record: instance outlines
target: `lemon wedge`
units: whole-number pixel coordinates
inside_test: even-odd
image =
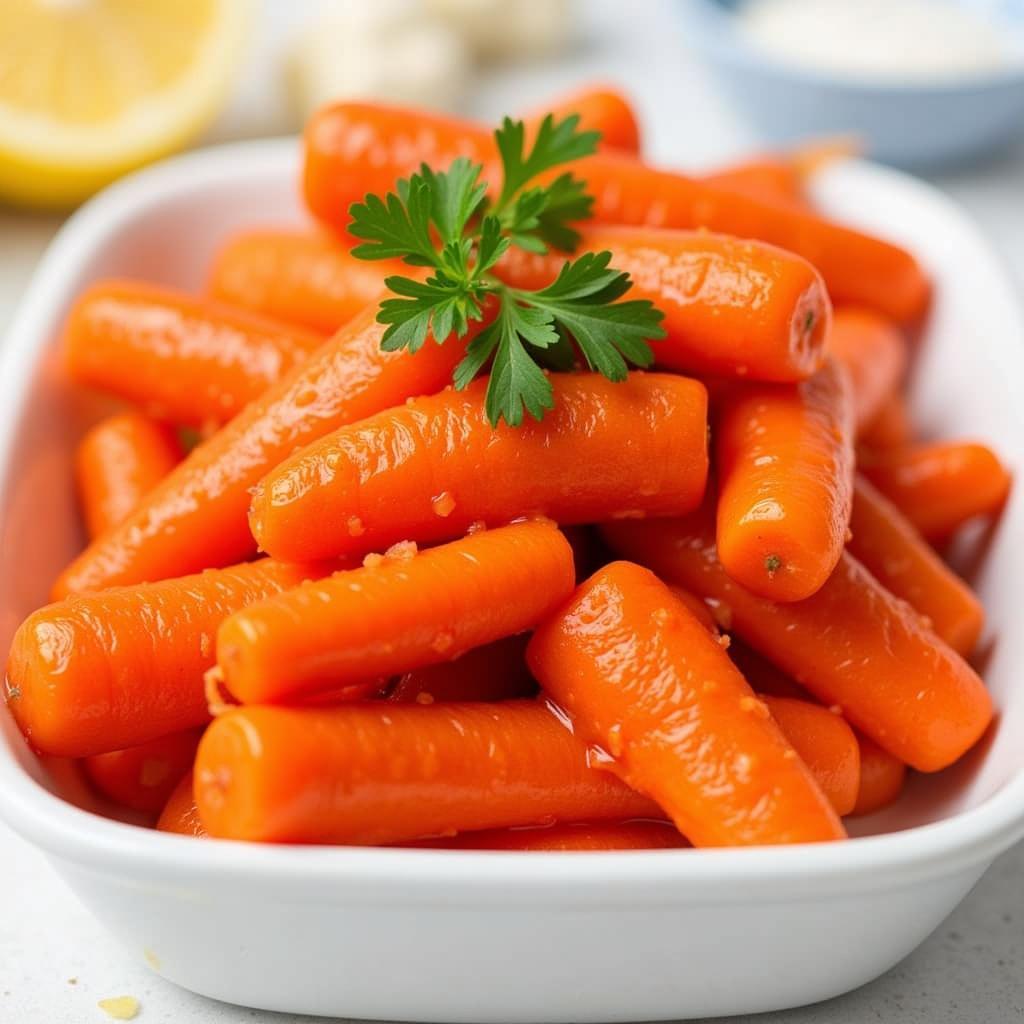
[[[242,54],[252,18],[252,0],[0,0],[0,200],[52,208],[71,206],[126,171],[179,148],[200,132],[219,111]]]

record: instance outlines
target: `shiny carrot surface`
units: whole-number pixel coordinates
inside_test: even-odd
[[[855,816],[870,814],[895,802],[901,794],[906,780],[907,769],[903,763],[868,737],[858,732],[857,736],[860,747],[860,780],[856,803],[851,813]]]
[[[729,577],[716,557],[712,516],[704,510],[685,518],[652,520],[643,524],[619,523],[606,525],[602,533],[613,549],[718,604],[736,634],[803,685],[826,706],[836,706],[850,722],[904,762],[924,771],[936,771],[951,764],[978,740],[992,719],[992,701],[976,672],[924,624],[919,614],[884,588],[857,560],[844,553],[832,575],[815,595],[801,602],[773,603],[742,588]]]
[[[160,582],[122,587],[71,597],[30,614],[14,636],[7,666],[6,697],[9,710],[33,747],[46,753],[82,757],[137,745],[205,722],[209,718],[202,676],[215,662],[214,641],[217,629],[226,616],[254,601],[293,586],[320,570],[264,560]]]
[[[195,792],[201,819],[212,836],[270,842],[337,843],[360,845],[389,844],[483,829],[573,821],[663,817],[654,804],[609,774],[590,766],[586,748],[545,706],[532,700],[497,703],[437,704],[428,707],[368,704],[321,710],[251,707],[235,709],[215,720],[204,736],[197,758]]]
[[[173,430],[140,413],[128,412],[113,416],[99,423],[84,436],[75,453],[75,473],[82,510],[89,536],[94,537],[124,520],[140,502],[180,461],[183,455],[182,447]]]
[[[193,794],[193,773],[191,769],[181,780],[170,796],[159,818],[156,826],[157,830],[199,838],[206,837],[208,834],[200,819]]]
[[[464,391],[450,390],[397,407],[340,430],[284,461],[263,480],[253,498],[250,525],[262,550],[287,560],[303,560],[383,549],[398,541],[430,542],[460,536],[476,522],[498,525],[524,515],[542,514],[560,523],[589,522],[619,516],[665,515],[692,509],[702,498],[707,472],[706,390],[699,382],[670,375],[634,373],[624,383],[613,383],[598,374],[552,374],[555,406],[540,423],[528,419],[520,428],[490,426],[483,401],[487,380],[477,380]]]
[[[449,661],[471,649],[531,628],[569,596],[575,583],[571,549],[561,532],[548,522],[525,522],[498,529],[476,532],[463,539],[415,554],[402,552],[369,560],[364,567],[339,573],[250,606],[225,621],[217,633],[217,659],[228,690],[242,703],[282,703],[299,696],[384,678],[427,665]]]
[[[226,422],[324,343],[323,335],[186,293],[139,282],[112,281],[95,284],[76,302],[64,330],[69,371],[75,381],[138,404],[156,418],[193,426]]]
[[[620,90],[611,85],[591,84],[549,101],[532,113],[528,113],[523,117],[529,136],[544,117],[551,114],[557,122],[575,113],[580,119],[580,130],[601,132],[600,147],[636,155],[641,150],[641,134],[637,115],[630,102]]]
[[[844,837],[844,829],[811,774],[719,644],[700,621],[649,571],[625,561],[602,568],[579,588],[559,614],[538,628],[528,646],[528,662],[544,691],[568,714],[575,735],[600,750],[599,764],[657,802],[694,846],[722,846],[820,841]]]
[[[731,577],[755,593],[779,601],[801,601],[816,592],[832,572],[844,547],[851,508],[854,465],[853,401],[848,373],[833,359],[811,379],[794,386],[764,386],[739,389],[723,401],[717,421],[716,464],[719,482],[717,541],[721,562]]]
[[[805,259],[767,244],[698,232],[632,227],[596,226],[583,229],[580,250],[612,252],[612,266],[631,275],[630,299],[650,299],[664,314],[665,338],[652,344],[657,365],[670,370],[754,380],[789,381],[805,379],[821,366],[831,318],[831,306],[821,277]],[[497,270],[513,286],[533,290],[553,281],[565,260],[564,253],[532,254],[512,248]]]
[[[458,346],[427,344],[415,355],[380,351],[384,327],[376,321],[376,303],[344,327],[306,361],[250,405],[211,439],[199,445],[142,503],[125,522],[96,539],[64,572],[54,587],[55,597],[110,586],[165,578],[240,561],[257,550],[246,520],[252,489],[269,470],[297,449],[343,425],[404,401],[407,397],[436,391],[450,380],[452,369],[460,354]]]

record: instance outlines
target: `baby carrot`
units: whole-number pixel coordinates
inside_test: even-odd
[[[892,593],[906,601],[927,619],[935,632],[961,655],[968,656],[977,644],[984,622],[984,609],[972,591],[939,557],[903,514],[862,475],[858,475],[855,485],[849,550]]]
[[[225,838],[290,843],[392,844],[481,829],[572,821],[663,817],[652,803],[607,773],[590,766],[585,746],[544,705],[532,700],[496,703],[435,704],[430,707],[368,704],[313,710],[260,707],[237,708],[216,719],[205,734],[197,756],[195,793],[202,821],[212,835]]]
[[[557,122],[573,114],[580,116],[580,130],[597,131],[601,133],[600,147],[633,154],[641,150],[640,129],[637,116],[627,98],[613,86],[591,84],[544,104],[542,108],[523,116],[527,129],[528,138],[547,114],[552,114]]]
[[[408,268],[398,260],[371,262],[354,258],[347,247],[327,232],[281,228],[244,231],[231,236],[216,255],[207,282],[208,293],[217,299],[324,334],[332,333],[358,313],[378,296],[388,275],[407,272]]]
[[[851,812],[857,800],[860,778],[860,752],[855,734],[842,717],[815,703],[779,696],[760,696],[783,734],[807,766],[838,815],[843,816]]]
[[[209,718],[202,675],[215,663],[214,638],[222,619],[243,606],[299,583],[315,570],[264,560],[191,576],[73,596],[34,612],[19,628],[14,637],[7,666],[6,697],[10,712],[32,745],[43,752],[81,758],[133,746],[204,723]]]
[[[780,156],[767,156],[747,161],[706,174],[703,180],[717,188],[742,194],[764,202],[790,205],[798,209],[808,210],[812,208],[806,193],[805,178],[796,161]]]
[[[415,355],[380,351],[384,326],[375,322],[377,304],[373,304],[339,331],[312,356],[245,409],[222,430],[197,448],[163,481],[121,525],[101,536],[67,568],[54,587],[55,597],[114,585],[161,579],[249,558],[256,548],[246,520],[251,488],[273,467],[298,448],[339,427],[420,394],[436,391],[450,380],[454,364],[460,357],[460,346],[427,344]]]
[[[1007,498],[1011,483],[1010,473],[991,449],[984,445],[964,442],[943,442],[862,454],[860,467],[865,476],[900,509],[904,516],[930,541],[945,541],[960,527],[976,517],[996,515]]]
[[[587,852],[684,848],[690,845],[671,822],[652,820],[634,820],[636,821],[557,824],[553,826],[509,829],[497,829],[463,833],[451,838],[429,840],[414,844],[422,847],[464,850],[486,850],[510,852]]]
[[[895,324],[870,310],[846,307],[835,310],[828,342],[829,350],[849,372],[852,386],[855,428],[858,435],[877,418],[888,398],[895,393],[906,368],[907,354],[905,339]]]
[[[190,772],[201,733],[198,728],[170,734],[133,747],[92,756],[84,760],[83,765],[86,775],[97,790],[115,802],[141,812],[158,812],[164,807],[173,791],[184,776]]]
[[[525,664],[526,633],[508,637],[470,650],[452,661],[415,668],[401,675],[388,695],[387,700],[402,703],[433,703],[437,701],[494,701],[533,696],[538,689]]]
[[[594,219],[600,222],[678,228],[696,228],[768,242],[803,256],[820,270],[834,301],[867,305],[901,322],[919,318],[929,299],[929,282],[919,264],[903,249],[788,205],[758,200],[672,171],[654,169],[627,155],[605,151],[580,161],[574,167],[595,199]],[[483,180],[494,184],[501,179],[495,143],[489,128],[450,117],[354,101],[325,107],[308,122],[305,137],[304,189],[307,205],[317,217],[339,231],[349,224],[349,207],[368,193],[382,194],[394,188],[397,180],[418,169],[421,162],[443,170],[459,155],[484,164]]]
[[[853,406],[849,378],[844,368],[833,359],[812,378],[797,385],[766,385],[737,390],[722,403],[717,425],[716,463],[719,481],[717,540],[721,562],[731,577],[755,593],[779,601],[798,601],[812,595],[827,579],[843,550],[850,513],[854,466]]]
[[[495,526],[526,514],[543,514],[560,523],[588,522],[620,516],[668,515],[693,508],[701,500],[706,478],[706,393],[701,383],[674,375],[634,373],[624,383],[613,383],[598,374],[553,374],[554,407],[541,422],[529,420],[519,428],[489,425],[483,404],[487,381],[480,378],[462,392],[450,389],[384,412],[331,434],[275,467],[255,491],[250,516],[251,529],[262,550],[287,560],[311,560],[325,553],[377,551],[401,540],[434,541],[460,536],[476,521]]]
[[[882,449],[904,447],[911,445],[914,440],[914,433],[906,401],[901,393],[891,393],[882,403],[875,417],[860,433],[858,440],[860,446],[868,451]]]
[[[804,686],[823,704],[840,708],[847,720],[898,758],[923,771],[936,771],[952,763],[976,742],[992,720],[992,703],[983,683],[971,667],[923,624],[921,617],[904,602],[894,597],[851,555],[844,553],[832,575],[815,595],[801,602],[777,604],[759,597],[732,581],[716,558],[712,516],[707,508],[682,519],[653,519],[643,524],[614,523],[602,529],[607,542],[621,554],[648,566],[663,577],[718,603],[736,634]]]
[[[735,636],[730,636],[728,651],[730,658],[758,694],[789,698],[804,701],[813,700],[808,692],[790,677],[756,651]],[[730,611],[727,607],[716,602],[714,607],[727,619]]]
[[[83,513],[89,537],[94,537],[124,520],[137,506],[144,496],[166,476],[182,458],[182,447],[173,430],[139,413],[129,412],[110,417],[93,427],[80,442],[75,455],[75,474]]]
[[[578,588],[571,601],[535,631],[527,650],[528,663],[544,690],[569,716],[576,736],[601,751],[600,764],[635,789],[650,796],[695,846],[713,846],[787,843],[841,838],[845,832],[812,776],[717,641],[660,580],[649,571],[627,562],[616,562],[600,570]]]
[[[671,370],[755,380],[792,381],[808,377],[822,365],[832,309],[820,275],[805,259],[766,244],[699,232],[597,225],[583,229],[580,249],[611,252],[613,266],[632,275],[630,298],[651,300],[663,313],[666,336],[653,347],[658,365]],[[553,281],[565,260],[564,253],[532,254],[513,247],[496,270],[510,285],[533,290]]]
[[[141,282],[109,281],[92,286],[77,300],[64,329],[69,372],[75,381],[139,404],[153,416],[189,426],[225,422],[323,344],[324,336],[206,299]]]
[[[850,814],[857,816],[869,814],[894,802],[900,796],[905,782],[907,770],[903,763],[866,736],[857,733],[860,750],[860,781],[856,803]]]
[[[181,780],[170,796],[157,822],[156,828],[160,831],[180,834],[195,837],[206,837],[208,834],[200,819],[193,794],[193,773],[191,769]]]
[[[370,558],[362,568],[342,572],[250,606],[225,620],[217,633],[217,658],[227,689],[242,703],[282,703],[300,696],[395,675],[414,668],[452,660],[472,648],[529,629],[569,596],[574,585],[572,551],[564,537],[552,523],[533,521],[477,532],[455,542],[420,552]]]

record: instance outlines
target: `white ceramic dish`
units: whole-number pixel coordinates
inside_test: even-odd
[[[676,1019],[769,1010],[823,999],[862,984],[897,963],[940,923],[999,853],[1024,834],[1024,635],[1019,622],[1024,590],[1024,498],[1018,491],[996,533],[977,583],[989,610],[993,645],[985,669],[1002,715],[987,747],[944,776],[915,780],[900,806],[857,825],[866,838],[828,846],[717,851],[536,855],[440,851],[262,847],[166,836],[97,817],[57,797],[60,775],[38,764],[6,716],[0,713],[0,810],[11,825],[43,850],[74,890],[136,957],[150,950],[165,977],[197,992],[227,1001],[290,1012],[410,1021],[608,1021]],[[5,648],[18,621],[43,599],[47,585],[80,541],[69,480],[71,440],[87,412],[65,392],[51,343],[73,294],[94,277],[125,273],[194,287],[217,240],[237,225],[298,219],[295,144],[288,141],[235,146],[174,160],[117,185],[73,217],[43,260],[4,346],[0,368],[0,646]],[[989,438],[1020,473],[1024,417],[1024,333],[1014,290],[977,231],[949,201],[925,185],[875,166],[852,164],[831,169],[818,183],[819,198],[832,213],[909,245],[926,262],[938,281],[937,308],[917,374],[915,401],[920,421],[937,432]]]

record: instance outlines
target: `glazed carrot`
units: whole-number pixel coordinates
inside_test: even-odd
[[[208,714],[202,674],[215,663],[214,638],[222,619],[248,604],[297,584],[318,570],[264,560],[196,575],[75,596],[40,609],[28,617],[15,634],[7,664],[6,695],[9,710],[32,745],[43,752],[81,758],[137,745],[206,722]]]
[[[415,668],[401,675],[388,695],[388,700],[401,703],[433,703],[439,701],[493,701],[532,696],[537,692],[536,684],[528,672],[525,661],[526,633],[508,637],[470,650],[452,661]]]
[[[960,527],[975,517],[995,515],[1008,497],[1011,483],[1010,473],[991,449],[984,445],[964,442],[943,442],[862,454],[860,467],[865,476],[898,507],[905,517],[930,541],[945,541]]]
[[[473,648],[529,629],[569,596],[574,585],[572,551],[563,535],[549,522],[537,521],[477,532],[455,542],[417,553],[401,551],[388,557],[372,557],[363,568],[345,571],[252,605],[225,620],[217,633],[217,658],[227,689],[242,703],[282,703],[299,696],[395,675],[408,670],[452,660]]]
[[[860,752],[855,734],[842,717],[812,702],[777,696],[763,695],[762,699],[782,733],[810,770],[816,781],[838,815],[843,816],[850,813],[856,803],[860,781]]]
[[[119,804],[142,812],[158,812],[163,808],[182,777],[190,772],[201,733],[197,728],[167,735],[131,748],[95,755],[84,760],[83,764],[86,775],[97,790]]]
[[[855,485],[849,550],[892,593],[906,601],[927,618],[933,630],[961,655],[968,656],[977,644],[984,622],[984,609],[972,591],[939,557],[903,514],[862,475],[858,475]]]
[[[758,694],[789,698],[802,701],[814,700],[808,692],[788,675],[748,645],[734,636],[730,636],[728,651],[730,658]],[[728,615],[728,608],[716,602],[717,609]]]
[[[821,366],[831,318],[830,303],[819,273],[804,259],[770,245],[699,232],[630,227],[596,226],[583,229],[580,249],[611,252],[613,266],[632,275],[630,298],[649,299],[663,312],[666,337],[654,345],[656,364],[670,370],[754,380],[791,381],[806,378]],[[553,281],[564,262],[565,253],[531,254],[515,247],[508,252],[496,272],[511,285],[533,291]]]
[[[873,421],[861,431],[858,440],[862,448],[870,450],[903,447],[911,445],[914,440],[914,433],[905,397],[898,393],[892,393],[882,403]]]
[[[221,431],[197,448],[164,480],[120,526],[98,538],[61,576],[54,587],[55,597],[113,585],[160,579],[239,561],[251,555],[256,548],[246,521],[251,489],[274,466],[298,448],[335,429],[416,395],[436,391],[450,380],[453,366],[460,356],[460,346],[427,344],[415,355],[380,351],[384,326],[375,322],[377,304],[371,305],[312,356],[245,409]]]
[[[94,537],[124,520],[137,506],[144,496],[164,478],[182,458],[182,447],[173,430],[139,413],[129,412],[110,417],[93,427],[80,442],[75,455],[75,473],[82,510],[89,536]]]
[[[760,598],[733,582],[716,559],[712,510],[705,508],[684,519],[651,520],[643,524],[609,523],[602,531],[612,548],[727,609],[732,631],[807,688],[823,705],[840,707],[846,719],[898,758],[923,771],[936,771],[952,763],[976,742],[992,719],[992,703],[983,683],[971,667],[923,624],[921,617],[904,602],[894,597],[851,555],[844,553],[831,577],[814,596],[802,602],[779,604]]]
[[[91,287],[76,301],[64,329],[69,372],[75,381],[142,405],[149,414],[180,424],[197,425],[226,422],[325,342],[323,335],[267,319],[250,312],[155,285],[129,281],[105,281]]]
[[[196,837],[206,837],[208,834],[200,819],[193,794],[193,773],[191,769],[181,780],[170,796],[156,824],[156,830]]]
[[[401,540],[434,541],[461,536],[473,523],[500,524],[526,514],[545,514],[560,523],[579,523],[620,516],[668,515],[693,508],[701,499],[707,474],[705,389],[699,382],[671,375],[634,373],[624,383],[612,383],[599,374],[553,374],[554,407],[541,422],[529,420],[518,428],[490,426],[483,406],[487,380],[479,379],[462,392],[446,389],[337,431],[275,467],[260,484],[253,499],[249,525],[262,550],[287,560],[310,560],[322,554],[379,550]]]
[[[640,129],[637,116],[628,99],[613,86],[591,84],[548,102],[541,108],[523,115],[529,137],[546,115],[552,114],[557,122],[573,114],[580,116],[580,130],[597,131],[601,133],[600,147],[632,154],[638,153],[641,148]]]
[[[496,703],[436,704],[428,707],[366,704],[319,710],[254,707],[237,708],[216,719],[205,734],[197,756],[195,793],[202,821],[212,835],[225,838],[296,843],[389,844],[488,828],[641,817],[663,817],[652,803],[605,772],[589,766],[586,748],[544,705],[532,700]]]
[[[378,296],[388,274],[407,274],[408,268],[398,260],[372,262],[356,259],[338,239],[325,232],[282,228],[244,231],[231,236],[216,254],[207,283],[208,293],[217,299],[319,332],[331,333],[348,321]]]
[[[738,390],[722,403],[717,424],[716,463],[719,481],[717,540],[722,563],[732,578],[759,595],[778,601],[799,601],[815,593],[831,573],[844,547],[850,513],[854,466],[853,403],[848,373],[833,359],[811,379],[796,385],[765,385]]]
[[[780,155],[756,158],[706,174],[704,180],[718,188],[739,193],[764,202],[790,205],[796,208],[808,211],[812,209],[806,192],[804,175],[795,161]]]
[[[855,428],[858,435],[877,418],[888,398],[895,393],[906,368],[907,352],[905,339],[895,324],[872,311],[853,307],[843,307],[835,311],[828,341],[829,350],[848,370],[852,386]]]
[[[843,828],[809,771],[707,628],[650,571],[627,562],[616,562],[600,570],[578,588],[571,601],[535,631],[527,650],[528,664],[544,690],[569,717],[575,735],[602,752],[600,764],[635,789],[650,796],[695,846],[724,846],[818,841],[843,837]]]
[[[857,816],[869,814],[894,802],[901,794],[906,776],[906,766],[864,734],[856,733],[860,748],[860,781],[856,803],[851,814]]]
[[[454,837],[423,841],[415,845],[423,847],[464,850],[487,850],[511,852],[584,852],[683,848],[691,845],[670,822],[651,820],[636,821],[562,824],[545,827],[498,829],[463,833]]]
[[[580,161],[575,167],[595,198],[594,217],[599,222],[677,228],[696,228],[768,242],[803,256],[821,271],[833,300],[870,306],[901,322],[920,318],[929,300],[929,283],[922,269],[909,253],[893,245],[830,222],[814,214],[745,196],[671,171],[654,169],[627,155],[604,152]],[[465,156],[484,165],[483,179],[494,185],[500,178],[495,142],[489,128],[450,117],[368,103],[340,103],[324,108],[308,122],[305,137],[304,192],[310,211],[337,231],[348,227],[350,206],[368,193],[383,194],[425,162],[436,169],[445,169],[456,156]]]
[[[703,625],[710,635],[719,637],[719,628],[711,610],[705,602],[699,597],[686,589],[676,585],[668,585],[670,589],[678,600],[687,607],[688,611]]]

